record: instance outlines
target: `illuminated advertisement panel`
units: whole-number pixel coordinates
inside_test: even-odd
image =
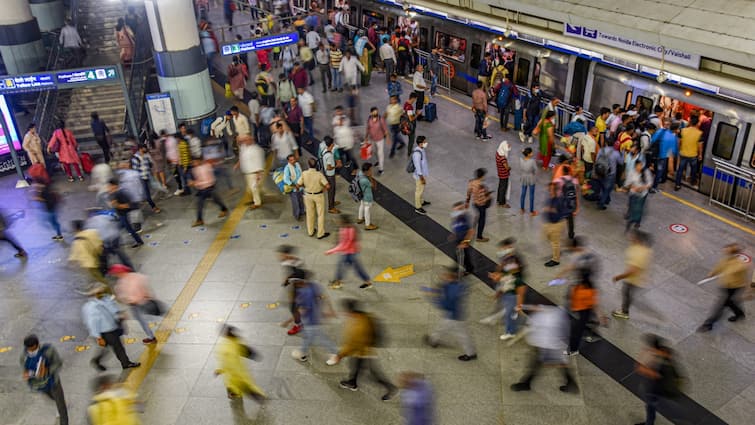
[[[14,121],[8,104],[4,95],[0,95],[0,111],[7,126],[9,126],[10,137],[17,151],[21,150],[21,141],[17,132],[14,126]],[[10,153],[8,140],[8,136],[0,125],[0,155],[5,155]]]

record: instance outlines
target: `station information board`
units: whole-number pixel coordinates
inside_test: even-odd
[[[104,66],[102,67],[82,68],[78,69],[57,71],[52,71],[22,75],[6,76],[0,77],[0,94],[10,94],[20,92],[40,91],[44,90],[55,89],[72,88],[83,84],[104,83],[117,83],[119,80],[118,70],[116,66]]]
[[[298,33],[293,32],[252,39],[239,41],[223,45],[221,49],[222,55],[226,56],[249,52],[258,50],[265,49],[297,43],[299,39]]]

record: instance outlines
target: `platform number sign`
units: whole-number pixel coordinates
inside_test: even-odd
[[[682,224],[673,224],[669,226],[669,230],[674,233],[681,234],[687,233],[689,231],[688,227]]]

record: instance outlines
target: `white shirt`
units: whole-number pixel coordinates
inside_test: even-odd
[[[318,48],[318,46],[321,40],[321,38],[317,32],[315,31],[309,31],[306,35],[306,42],[308,47],[313,50]]]
[[[348,127],[349,125],[350,127],[350,119],[345,115],[335,115],[332,120],[332,125],[335,129],[340,123],[341,119],[343,119],[343,125]]]
[[[413,83],[412,81],[414,91],[424,91],[426,87],[425,86],[425,82],[423,76],[421,72],[415,71],[415,72],[413,76]]]
[[[232,117],[234,124],[235,130],[238,135],[251,135],[250,125],[249,120],[244,114],[239,113],[236,117]]]
[[[296,142],[293,136],[290,131],[285,131],[282,135],[276,131],[272,136],[272,148],[276,151],[276,155],[277,159],[282,160],[286,160],[288,156],[292,154],[297,147]]]
[[[82,41],[75,27],[67,25],[61,29],[60,40],[64,48],[80,48],[82,45]]]
[[[301,109],[304,117],[312,117],[313,113],[313,108],[314,98],[309,92],[305,91],[302,94],[298,95],[298,102]]]
[[[336,146],[342,149],[346,150],[350,150],[354,145],[354,139],[353,132],[350,126],[346,125],[342,125],[334,127],[334,138]]]
[[[220,137],[224,135],[224,133],[227,135],[231,135],[231,132],[229,122],[225,118],[225,116],[221,116],[216,119],[211,125],[210,134],[215,137]]]
[[[364,71],[364,68],[360,61],[356,57],[352,55],[351,57],[344,56],[340,64],[339,71],[343,74],[344,80],[347,85],[357,85],[359,81],[359,71]]]
[[[257,123],[258,117],[258,115],[260,111],[260,104],[258,100],[256,99],[251,99],[248,103],[248,107],[250,111],[250,119],[254,121],[255,124],[259,124]]]
[[[323,65],[329,65],[330,63],[330,53],[329,49],[317,49],[315,53],[315,56],[318,64]]]
[[[395,52],[391,45],[389,43],[385,43],[379,48],[379,52],[381,60],[393,59],[395,63],[396,59]]]
[[[583,161],[589,163],[593,163],[597,146],[596,142],[590,134],[584,134],[580,139],[577,155],[578,154]],[[584,156],[581,152],[581,147],[584,147]]]
[[[192,158],[201,158],[202,156],[202,142],[200,138],[196,136],[189,138],[189,142],[190,150]]]
[[[244,174],[249,174],[263,171],[265,167],[265,154],[263,149],[256,144],[241,144],[239,147],[239,161],[241,172]]]

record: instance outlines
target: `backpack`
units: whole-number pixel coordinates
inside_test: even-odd
[[[349,184],[348,191],[352,198],[356,202],[360,202],[364,198],[364,194],[359,181],[361,177],[355,176]]]
[[[420,160],[421,162],[423,158],[423,154],[421,150],[417,149],[415,149],[412,154],[407,164],[406,169],[407,173],[413,174],[416,170],[416,168],[413,161],[415,151],[420,153]]]
[[[401,134],[406,135],[411,134],[414,130],[414,122],[410,120],[408,114],[404,113],[400,116],[399,127]]]
[[[612,149],[612,147],[602,148],[600,152],[599,150],[598,156],[595,162],[594,167],[595,174],[599,177],[602,178],[606,177],[610,171],[610,160],[609,156],[610,154],[608,149]]]
[[[659,395],[666,398],[676,398],[682,395],[684,380],[683,376],[680,374],[677,366],[673,360],[669,358],[663,358],[658,370],[660,377],[657,383],[658,391]]]
[[[212,117],[208,117],[202,120],[200,127],[200,133],[204,138],[209,137],[212,123],[215,121],[215,117],[213,115]]]
[[[567,216],[571,214],[576,211],[577,203],[577,190],[575,184],[569,179],[563,179],[561,187],[561,195],[559,199],[559,211],[562,216]]]
[[[255,83],[255,85],[260,95],[264,95],[263,96],[268,94],[269,85],[264,75],[260,75],[256,78]]]

